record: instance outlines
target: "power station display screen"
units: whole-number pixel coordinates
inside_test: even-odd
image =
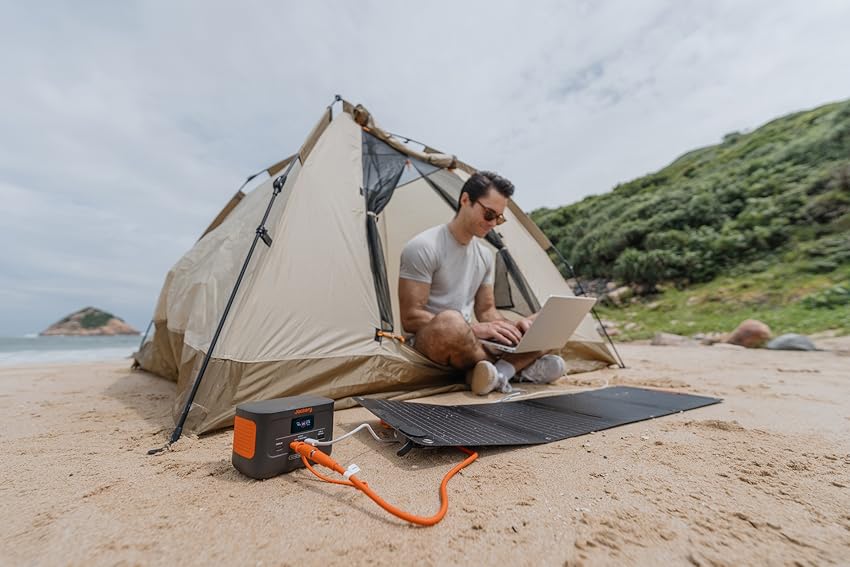
[[[291,423],[291,432],[293,434],[311,430],[314,429],[314,415],[306,415],[308,416],[298,417],[293,419]]]

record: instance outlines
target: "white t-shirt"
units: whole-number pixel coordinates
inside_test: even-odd
[[[493,252],[484,245],[479,238],[475,237],[466,245],[459,244],[449,230],[448,225],[443,224],[429,229],[417,235],[406,244],[401,254],[400,278],[431,284],[430,293],[426,309],[434,314],[447,310],[455,310],[460,312],[469,323],[472,319],[475,296],[482,284],[493,285],[495,265]]]

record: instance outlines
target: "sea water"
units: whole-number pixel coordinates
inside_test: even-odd
[[[138,349],[142,337],[129,335],[121,336],[35,336],[21,337],[0,337],[0,366],[8,366],[24,364],[48,364],[59,363],[109,361],[127,359]]]

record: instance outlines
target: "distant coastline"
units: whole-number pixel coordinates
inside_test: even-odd
[[[129,357],[138,349],[140,337],[133,335],[99,336],[43,336],[28,334],[24,336],[12,337],[0,337],[0,366],[6,367],[11,366],[35,364],[52,364],[127,360],[129,365]]]

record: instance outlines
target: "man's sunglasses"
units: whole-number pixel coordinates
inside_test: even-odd
[[[507,220],[503,214],[498,213],[494,210],[490,208],[485,206],[478,201],[474,201],[473,204],[478,204],[482,207],[484,212],[483,216],[486,222],[491,222],[495,220],[497,225],[504,224]]]

